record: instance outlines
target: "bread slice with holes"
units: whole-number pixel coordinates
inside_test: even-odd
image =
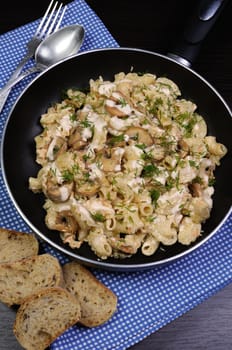
[[[19,308],[16,314],[16,317],[14,325],[14,333],[18,341],[22,347],[28,350],[44,350],[59,336],[70,327],[77,323],[80,317],[80,305],[74,296],[64,289],[57,287],[43,289],[40,293],[33,295],[24,301]]]
[[[80,323],[88,327],[93,327],[98,326],[104,323],[110,319],[115,312],[117,308],[117,296],[108,288],[98,280],[95,277],[90,271],[76,262],[68,262],[63,267],[63,273],[65,286],[69,292],[76,296],[80,303],[81,307],[81,314]]]
[[[41,254],[43,255],[38,255],[10,263],[0,264],[0,301],[1,301],[9,306],[16,304],[21,304],[23,300],[32,294],[41,290],[41,289],[51,287],[63,285],[63,278],[61,265],[59,263],[58,259],[49,254]]]
[[[32,234],[17,231],[4,228],[0,228],[0,264],[14,261],[18,260],[32,256],[37,255],[39,250],[39,245],[38,241],[34,235]]]

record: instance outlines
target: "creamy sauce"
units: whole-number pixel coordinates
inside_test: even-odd
[[[48,148],[47,153],[47,158],[50,160],[48,161],[53,161],[54,159],[54,148],[56,144],[56,138],[54,138],[51,142]]]
[[[69,198],[70,193],[69,189],[65,186],[61,186],[59,190],[60,190],[60,193],[61,201],[64,202]]]
[[[92,131],[90,127],[85,127],[87,128],[83,128],[81,135],[83,141],[86,141],[92,137]]]

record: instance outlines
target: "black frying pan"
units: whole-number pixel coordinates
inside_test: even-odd
[[[172,261],[194,250],[213,235],[229,214],[231,207],[232,196],[230,182],[232,177],[231,156],[231,146],[232,124],[231,112],[225,102],[213,87],[195,72],[172,59],[155,53],[137,49],[124,48],[96,50],[84,53],[68,59],[52,67],[35,79],[19,98],[11,112],[5,127],[2,145],[2,162],[4,178],[11,198],[19,212],[34,232],[51,245],[71,257],[85,264],[102,268],[129,271],[149,268]],[[134,72],[150,72],[160,76],[166,76],[176,82],[182,92],[182,97],[191,100],[197,104],[199,113],[204,116],[208,127],[208,133],[216,136],[217,140],[225,145],[229,151],[215,172],[216,179],[215,192],[213,197],[214,205],[210,217],[203,226],[204,233],[199,240],[188,247],[178,244],[160,249],[152,256],[148,257],[139,253],[129,259],[119,260],[111,258],[106,261],[100,261],[89,248],[87,244],[78,249],[74,250],[63,244],[58,233],[48,230],[44,222],[45,212],[43,208],[44,198],[43,194],[34,194],[28,188],[28,178],[36,175],[39,169],[35,162],[35,150],[34,137],[42,131],[39,122],[41,114],[45,112],[50,105],[62,99],[62,91],[73,86],[84,90],[88,85],[90,78],[97,79],[100,75],[105,79],[113,79],[115,73],[122,71],[129,72],[133,66]]]

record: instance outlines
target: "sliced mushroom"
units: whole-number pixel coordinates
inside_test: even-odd
[[[73,234],[77,231],[78,227],[77,221],[76,221],[71,212],[72,211],[66,210],[62,210],[64,211],[59,211],[55,213],[55,217],[54,215],[47,215],[46,218],[46,225],[47,225],[49,229],[56,230],[62,232],[68,232],[69,234]]]
[[[132,108],[127,100],[125,95],[124,95],[120,92],[114,92],[109,99],[106,100],[105,107],[109,114],[113,116],[121,117],[125,117],[132,113]]]
[[[69,147],[74,148],[72,149],[77,150],[81,149],[86,146],[87,142],[86,141],[82,139],[82,136],[80,130],[77,128],[70,136],[68,142]]]
[[[107,152],[104,153],[101,158],[101,163],[103,171],[108,172],[114,172],[121,171],[121,166],[122,158],[124,154],[125,150],[124,149],[119,147],[116,147],[111,149],[111,153],[107,155]]]
[[[47,156],[48,160],[52,161],[56,159],[60,154],[64,153],[67,149],[67,143],[65,139],[59,136],[57,137],[55,137],[50,143],[47,150]]]
[[[192,183],[189,187],[189,188],[191,192],[193,197],[201,197],[203,192],[203,190],[201,184],[197,183]]]
[[[48,198],[56,203],[64,202],[68,200],[72,192],[73,186],[73,182],[67,183],[65,183],[61,185],[58,184],[53,181],[52,178],[48,178],[46,184],[45,193]]]
[[[127,135],[131,138],[135,138],[138,143],[145,144],[146,146],[150,146],[154,143],[152,138],[150,134],[146,130],[141,127],[134,127],[132,126],[127,129],[125,133]]]

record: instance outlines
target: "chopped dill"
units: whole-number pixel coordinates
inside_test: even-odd
[[[105,222],[106,220],[106,219],[103,214],[99,213],[101,212],[96,212],[95,214],[91,213],[92,218],[96,221],[99,222]]]
[[[157,166],[151,163],[152,164],[148,164],[143,167],[142,173],[142,177],[151,177],[155,175],[157,175],[161,172],[160,171]]]

